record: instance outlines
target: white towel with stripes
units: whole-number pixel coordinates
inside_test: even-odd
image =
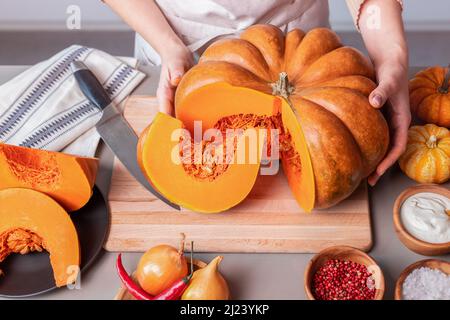
[[[101,82],[113,101],[118,104],[124,100],[141,81],[145,78],[144,74],[136,69],[136,60],[116,58],[102,51],[77,45],[73,45],[50,58],[28,69],[0,87],[0,141],[10,144],[54,151],[61,151],[82,156],[94,156],[100,138],[94,127],[101,117],[101,111],[88,101],[79,88],[70,68],[70,62],[77,60],[83,61]]]

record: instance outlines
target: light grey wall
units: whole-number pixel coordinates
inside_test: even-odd
[[[407,30],[414,31],[450,31],[450,0],[403,0],[404,6],[403,17],[405,24]],[[352,27],[351,17],[348,11],[344,0],[329,0],[330,8],[330,21],[333,28],[339,31],[342,30],[346,31],[351,29]]]
[[[65,22],[67,17],[66,10],[68,6],[74,4],[80,6],[82,15],[82,28],[94,30],[115,29],[126,29],[127,27],[108,7],[99,0],[0,0],[0,30],[37,29],[55,29],[62,30],[66,28]],[[450,0],[404,0],[405,4],[404,18],[407,29],[412,30],[450,30]],[[331,11],[330,17],[333,28],[339,31],[353,30],[353,25],[344,0],[329,0]]]
[[[113,11],[105,4],[98,0],[0,0],[0,30],[28,30],[32,29],[53,30],[62,30],[66,29],[66,20],[69,15],[65,12],[70,5],[76,5],[80,7],[81,11],[81,25],[82,29],[104,30],[105,29],[125,29],[127,27]]]

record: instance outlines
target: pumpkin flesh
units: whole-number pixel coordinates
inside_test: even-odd
[[[280,144],[281,155],[286,154],[286,158],[283,167],[295,198],[305,211],[311,211],[314,206],[315,190],[312,166],[306,142],[296,115],[285,99],[252,89],[233,86],[224,82],[217,82],[202,87],[185,96],[177,111],[177,118],[181,119],[188,129],[193,130],[194,122],[201,118],[203,130],[216,127],[222,119],[244,114],[250,114],[268,119],[275,117],[281,117],[280,125],[274,125],[280,132],[280,140],[289,134],[289,141],[285,139],[287,150],[283,150]],[[298,158],[295,165],[292,165],[294,158]]]
[[[15,253],[25,254],[29,252],[47,250],[50,255],[50,261],[54,274],[56,286],[61,287],[76,279],[77,268],[80,263],[80,249],[76,230],[67,212],[57,203],[47,195],[30,189],[16,188],[0,190],[0,263],[9,255]]]
[[[237,137],[236,144],[245,146],[243,150],[243,163],[237,162],[239,156],[235,156],[226,164],[226,168],[216,175],[204,177],[201,172],[193,173],[190,165],[184,164],[182,160],[183,154],[180,154],[180,138],[174,138],[173,134],[178,130],[183,129],[183,125],[180,121],[165,114],[158,113],[152,123],[140,136],[138,146],[138,161],[143,171],[152,185],[169,200],[193,211],[208,213],[224,211],[240,203],[250,192],[258,175],[261,158],[260,154],[255,158],[248,143],[243,143],[247,138],[245,134]],[[257,150],[262,150],[262,143],[265,139],[257,137]]]
[[[98,160],[94,158],[84,158],[56,152],[52,152],[4,144],[0,144],[0,182],[0,189],[13,188],[28,188],[42,192],[50,196],[61,204],[67,211],[74,211],[79,209],[85,205],[89,200],[92,194],[92,189],[95,181],[98,165]]]

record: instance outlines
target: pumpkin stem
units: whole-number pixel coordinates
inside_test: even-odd
[[[437,146],[437,137],[435,135],[431,135],[426,143],[427,147],[430,148],[436,148]]]
[[[443,94],[447,94],[449,89],[450,73],[450,63],[448,67],[447,66],[447,71],[441,86],[440,85],[439,90],[438,88],[439,93]]]
[[[279,79],[274,83],[271,84],[272,88],[272,94],[278,96],[280,96],[286,99],[288,99],[289,95],[294,91],[294,87],[290,84],[288,80],[288,76],[286,72],[281,72],[279,75]]]

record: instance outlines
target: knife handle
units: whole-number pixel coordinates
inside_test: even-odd
[[[111,104],[111,100],[108,94],[99,81],[92,72],[87,67],[83,62],[79,61],[74,61],[71,66],[74,75],[82,92],[95,106],[101,110],[105,109],[109,105]]]

